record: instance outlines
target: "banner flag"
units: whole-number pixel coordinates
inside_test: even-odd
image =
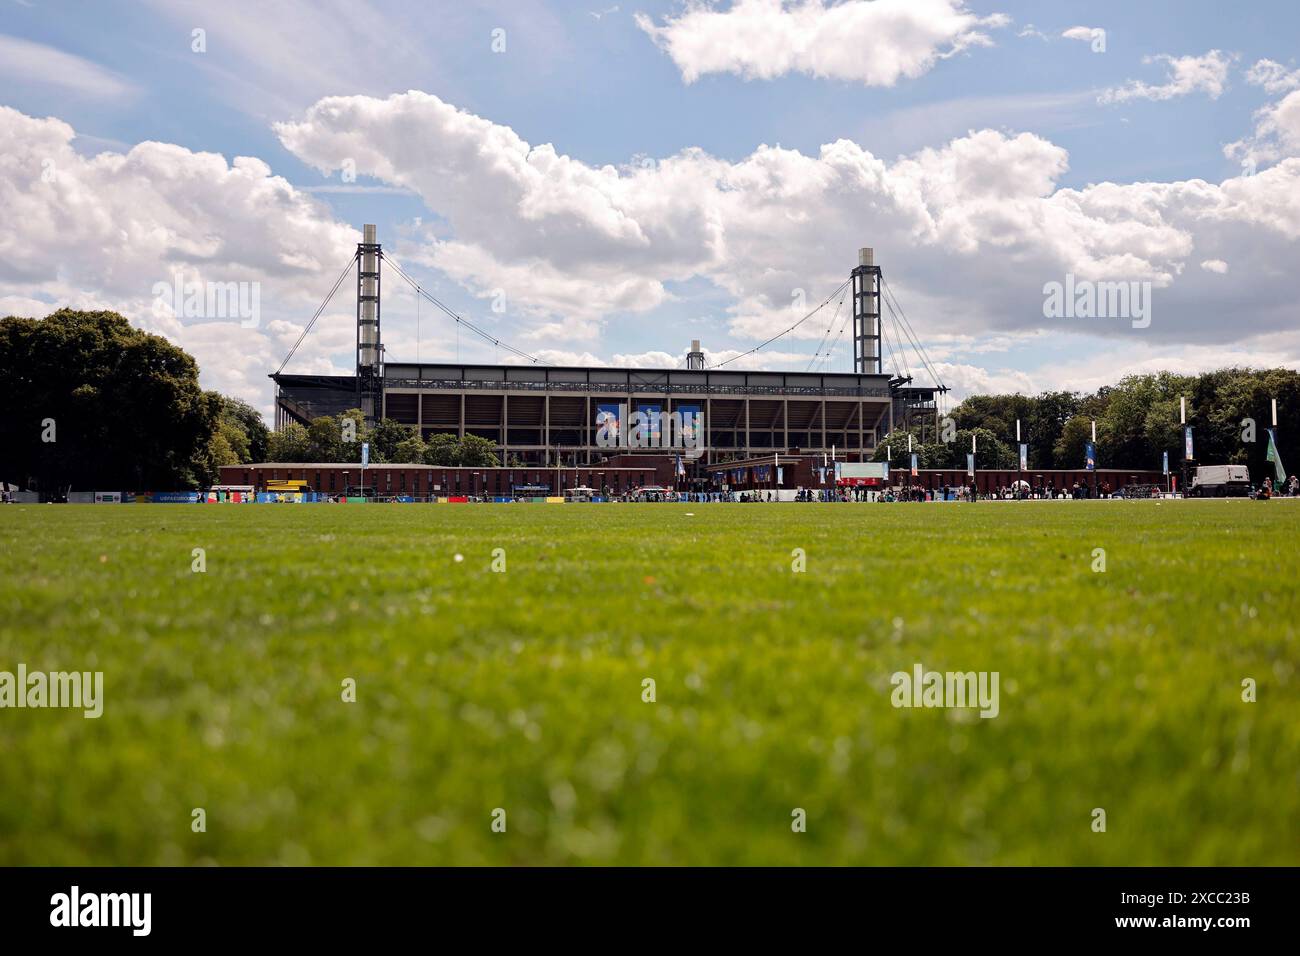
[[[362,443],[361,458],[361,465],[363,468],[369,465],[369,443]]]
[[[973,478],[975,475],[975,455],[972,453],[967,453],[967,475]]]
[[[1194,460],[1193,439],[1192,426],[1185,426],[1185,460]]]
[[[1085,446],[1086,470],[1091,471],[1095,471],[1096,467],[1096,460],[1095,445],[1091,442],[1087,442]]]
[[[1167,450],[1163,452],[1163,457],[1162,472],[1165,476],[1169,474],[1168,452]]]
[[[601,403],[596,406],[595,424],[598,436],[597,444],[606,447],[616,447],[622,444],[620,412],[620,405],[616,403]]]
[[[1280,456],[1275,443],[1275,438],[1273,429],[1267,429],[1269,439],[1266,460],[1274,463],[1276,482],[1280,484],[1286,482],[1286,472],[1281,461]]]
[[[1028,470],[1027,463],[1027,443],[1021,443],[1019,446],[1019,468],[1022,472]]]
[[[918,455],[914,452],[911,456],[910,473],[911,477],[918,477]]]

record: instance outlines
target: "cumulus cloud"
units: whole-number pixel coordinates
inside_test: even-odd
[[[1278,62],[1267,59],[1261,59],[1251,66],[1245,75],[1250,84],[1262,87],[1267,93],[1276,94],[1300,88],[1300,69],[1290,70]]]
[[[300,159],[329,173],[351,159],[357,173],[417,194],[438,223],[437,235],[414,229],[398,250],[406,263],[422,262],[479,295],[502,291],[509,305],[501,337],[522,344],[527,333],[545,361],[596,359],[596,339],[611,321],[638,321],[682,293],[679,283],[709,283],[727,296],[716,324],[753,343],[781,331],[842,283],[862,246],[870,244],[921,340],[950,345],[943,360],[974,389],[979,350],[954,338],[1014,344],[1020,336],[1124,336],[1130,356],[1159,345],[1198,343],[1210,353],[1294,328],[1293,264],[1300,244],[1300,156],[1283,156],[1271,168],[1216,184],[1199,180],[1060,187],[1069,154],[1041,136],[979,130],[887,162],[852,140],[838,140],[810,153],[764,145],[732,161],[692,148],[655,161],[597,167],[423,93],[411,92],[386,98],[330,97],[276,129],[283,144]],[[195,352],[208,384],[264,403],[267,380],[353,249],[358,234],[262,163],[149,142],[88,158],[76,154],[68,124],[0,109],[0,134],[11,147],[0,162],[0,212],[24,228],[0,234],[0,302],[39,315],[60,304],[115,308]],[[1044,319],[1042,285],[1071,274],[1080,279],[1153,282],[1154,322],[1139,334],[1125,322]],[[154,314],[151,289],[177,272],[208,282],[260,282],[263,317],[258,328]],[[328,372],[353,343],[351,304],[341,300],[319,323],[294,370]],[[738,367],[802,366],[808,358],[782,339],[773,350],[736,360]],[[795,335],[815,340],[825,334],[825,311]],[[414,356],[397,328],[385,331],[394,355]],[[427,346],[423,358],[448,357],[445,342]],[[643,354],[610,359],[634,364],[659,360]],[[1291,123],[1292,108],[1282,101],[1276,122]],[[1227,274],[1199,265],[1231,261]]]
[[[262,160],[195,152],[170,144],[144,141],[124,153],[104,152],[88,159],[73,149],[74,129],[58,119],[36,119],[0,106],[0,139],[8,145],[0,165],[0,211],[6,221],[22,227],[0,231],[0,299],[7,312],[40,317],[62,306],[117,309],[147,330],[165,335],[195,355],[204,371],[204,384],[266,405],[266,374],[276,367],[356,246],[357,233],[271,171]],[[185,283],[247,283],[246,290],[257,288],[260,308],[257,327],[243,327],[247,319],[231,313],[189,317],[173,315],[172,297],[155,295],[155,286],[174,286],[178,274]],[[330,371],[330,321],[347,318],[345,310],[327,317],[303,357],[308,369]],[[353,338],[349,321],[345,341]]]
[[[692,148],[654,162],[594,168],[548,144],[532,146],[509,129],[455,108],[428,93],[410,92],[385,99],[342,97],[322,99],[300,119],[277,127],[283,145],[327,173],[350,157],[359,172],[413,190],[448,224],[450,236],[425,243],[419,255],[478,294],[501,288],[535,338],[592,339],[613,315],[646,312],[669,300],[673,283],[702,277],[729,294],[728,328],[751,340],[780,332],[844,280],[860,245],[873,245],[906,306],[927,332],[1019,331],[1048,327],[1042,313],[1042,285],[1070,273],[1081,279],[1151,281],[1160,294],[1151,336],[1210,337],[1237,334],[1221,321],[1222,281],[1202,289],[1187,267],[1211,258],[1251,263],[1233,273],[1257,302],[1253,314],[1261,330],[1291,323],[1286,277],[1300,232],[1300,160],[1288,160],[1257,176],[1211,182],[1096,184],[1072,190],[1057,186],[1069,166],[1066,150],[1038,136],[980,130],[888,163],[848,139],[824,145],[815,155],[763,145],[733,163]],[[794,337],[819,338],[824,330],[819,320],[802,326]],[[1117,335],[1123,323],[1088,330]]]
[[[1224,148],[1224,153],[1229,159],[1238,159],[1248,173],[1283,157],[1300,155],[1300,90],[1296,90],[1276,103],[1267,105],[1255,113],[1255,127],[1252,134],[1240,140],[1227,144]]]
[[[1228,263],[1223,260],[1217,259],[1208,259],[1200,262],[1200,267],[1206,271],[1218,274],[1226,274],[1229,270]]]
[[[658,26],[648,15],[637,13],[635,22],[670,56],[687,84],[711,73],[732,73],[748,79],[770,79],[794,72],[888,88],[904,78],[915,78],[930,71],[937,61],[973,47],[993,43],[986,30],[1007,26],[1011,20],[1000,14],[977,16],[960,0],[846,0],[838,3],[810,0],[737,0],[726,10],[695,4]]]
[[[1164,63],[1168,69],[1165,83],[1152,85],[1140,80],[1131,80],[1122,86],[1104,90],[1098,98],[1100,103],[1120,103],[1138,99],[1163,101],[1203,91],[1212,99],[1217,99],[1225,89],[1229,68],[1234,58],[1215,49],[1201,56],[1174,57],[1166,54],[1143,58],[1144,63]]]

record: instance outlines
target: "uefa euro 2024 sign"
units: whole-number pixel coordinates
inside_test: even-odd
[[[686,457],[697,458],[703,451],[704,415],[697,405],[678,406],[673,412],[665,412],[658,406],[645,406],[629,413],[627,403],[597,405],[596,417],[596,443],[598,447],[609,448],[670,450],[686,453]]]

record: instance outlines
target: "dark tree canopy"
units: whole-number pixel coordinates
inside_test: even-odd
[[[1293,472],[1300,471],[1300,373],[1293,370],[1229,368],[1197,375],[1162,373],[1129,376],[1094,393],[1047,392],[1036,395],[982,395],[968,397],[951,411],[956,439],[948,444],[934,443],[934,422],[928,422],[923,436],[931,443],[921,446],[922,428],[913,428],[913,443],[921,467],[964,468],[972,431],[977,432],[978,468],[1016,468],[1015,421],[1020,419],[1022,441],[1028,445],[1029,469],[1076,469],[1084,467],[1086,447],[1096,421],[1098,467],[1158,469],[1167,450],[1172,470],[1183,456],[1183,427],[1180,421],[1180,397],[1187,399],[1187,424],[1193,428],[1195,459],[1202,464],[1247,464],[1259,478],[1273,472],[1266,462],[1268,429],[1272,424],[1271,399],[1278,400],[1278,442],[1284,464]],[[906,467],[907,432],[900,430],[883,440],[874,460],[885,460],[884,443],[890,446],[892,467]]]
[[[0,418],[0,446],[5,449],[2,480],[39,491],[48,498],[73,490],[165,490],[199,487],[211,479],[221,458],[249,460],[266,447],[266,430],[258,413],[248,405],[200,388],[195,359],[162,337],[142,332],[116,312],[60,310],[41,320],[15,317],[0,319],[0,399],[6,412]]]

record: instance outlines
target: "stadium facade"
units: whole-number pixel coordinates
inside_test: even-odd
[[[371,422],[384,417],[415,427],[426,440],[436,435],[477,436],[493,442],[502,464],[591,466],[628,453],[657,453],[674,459],[681,454],[692,476],[699,476],[716,463],[769,456],[834,453],[839,460],[863,461],[894,427],[918,418],[934,423],[938,388],[912,386],[911,377],[893,377],[883,371],[881,310],[882,276],[870,249],[863,249],[843,289],[852,302],[853,373],[755,371],[707,368],[698,342],[694,342],[683,369],[551,366],[536,362],[505,364],[386,362],[381,337],[381,287],[384,256],[373,226],[366,225],[355,256],[357,283],[356,371],[350,376],[276,374],[275,428],[360,407]],[[672,415],[701,424],[695,448],[686,451],[663,443]],[[642,440],[628,442],[626,418],[650,423]],[[611,421],[622,440],[609,441]],[[397,270],[418,292],[443,307]]]

